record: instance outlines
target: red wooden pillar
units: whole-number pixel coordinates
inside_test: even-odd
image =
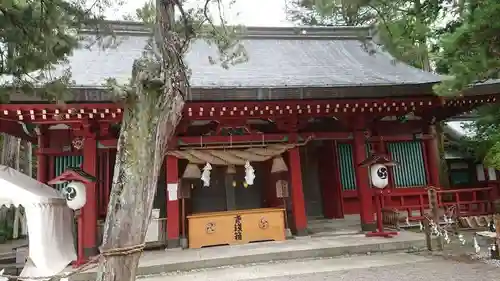
[[[97,182],[92,182],[87,184],[86,185],[86,203],[82,209],[82,213],[83,235],[82,239],[84,255],[90,257],[98,254],[97,243],[97,223],[98,219],[97,198]],[[90,175],[98,178],[97,148],[97,142],[95,136],[91,136],[84,139],[83,150],[83,170]]]
[[[48,170],[49,163],[47,155],[42,152],[44,148],[46,148],[48,144],[48,132],[44,129],[46,128],[40,128],[40,134],[38,137],[38,150],[36,156],[37,154],[37,180],[41,182],[46,184],[47,183],[49,179],[49,175]]]
[[[429,185],[439,187],[440,185],[439,173],[440,169],[439,168],[440,166],[438,137],[435,125],[429,125],[429,133],[432,137],[432,139],[427,139],[425,147],[426,148],[427,168],[429,176]]]
[[[325,218],[331,219],[344,217],[343,208],[342,186],[340,182],[337,151],[335,141],[324,141],[323,145],[319,147],[317,152],[319,164],[318,171],[318,175],[320,183],[322,195],[323,214]]]
[[[376,226],[374,220],[374,212],[371,186],[369,180],[368,169],[358,165],[366,159],[365,136],[364,131],[359,129],[360,125],[354,133],[354,142],[353,149],[356,180],[356,184],[358,193],[358,198],[360,205],[360,211],[361,227],[363,231],[370,231],[375,230]]]
[[[299,147],[294,147],[288,151],[289,155],[289,167],[291,183],[291,193],[293,221],[293,227],[295,231],[297,236],[303,235],[307,235],[307,221],[304,198],[302,181],[301,168],[301,163],[300,158]]]
[[[179,236],[180,230],[180,221],[179,206],[179,202],[178,198],[169,198],[169,189],[173,189],[177,190],[179,181],[178,170],[178,160],[175,156],[166,155],[166,164],[167,200],[167,248],[176,248],[180,246]]]

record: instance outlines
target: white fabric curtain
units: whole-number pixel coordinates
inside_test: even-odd
[[[30,259],[28,259],[22,271],[19,276],[22,277],[39,277],[48,276],[42,272],[44,272],[44,271],[34,265],[33,261]],[[22,279],[25,281],[37,281],[50,280],[48,279],[42,279],[44,280],[36,279]],[[67,278],[62,278],[58,281],[66,281],[69,279]],[[0,281],[4,281],[5,280],[0,280]]]
[[[73,215],[71,210],[65,205],[34,204],[25,206],[28,227],[29,239],[29,256],[33,264],[36,268],[37,276],[49,276],[59,274],[66,268],[71,261],[76,260],[76,254],[73,237],[72,230]],[[26,270],[31,272],[34,270],[28,268]]]

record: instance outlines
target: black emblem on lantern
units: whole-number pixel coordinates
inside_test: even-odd
[[[65,196],[67,201],[71,201],[75,199],[77,195],[77,193],[76,189],[70,186],[66,186],[68,187],[65,187]]]
[[[378,177],[382,179],[387,179],[388,177],[388,172],[386,167],[380,167],[377,171],[377,173],[376,171]]]

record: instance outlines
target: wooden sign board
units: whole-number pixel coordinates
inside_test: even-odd
[[[278,180],[276,183],[276,194],[277,198],[285,198],[289,197],[289,193],[288,182],[284,180]]]

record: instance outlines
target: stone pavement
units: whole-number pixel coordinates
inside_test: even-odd
[[[336,258],[308,259],[266,263],[243,266],[238,266],[206,269],[187,272],[167,274],[156,276],[149,276],[138,280],[149,281],[188,281],[192,280],[203,281],[227,281],[250,280],[288,280],[295,277],[304,277],[297,280],[306,280],[305,278],[311,275],[330,274],[343,271],[347,271],[359,269],[366,269],[385,266],[390,266],[427,261],[430,259],[424,257],[402,253],[396,253],[394,254],[353,256]],[[359,279],[349,279],[357,281]]]
[[[401,232],[398,236],[391,238],[367,238],[363,234],[326,237],[305,238],[295,239],[279,242],[270,242],[256,243],[234,246],[223,246],[200,249],[153,251],[144,253],[139,265],[138,275],[148,275],[208,268],[282,260],[315,258],[322,257],[333,257],[348,254],[361,254],[378,252],[397,251],[421,248],[425,246],[423,234],[408,232]],[[70,280],[95,280],[95,270],[74,276]]]
[[[279,277],[270,277],[246,279],[254,281],[322,281],[326,280],[365,281],[430,281],[434,280],[439,281],[484,281],[497,280],[500,275],[500,268],[481,263],[466,263],[436,258],[425,261],[412,261],[408,263],[403,263],[395,265],[369,266],[343,270],[334,270],[294,275],[283,274]],[[168,281],[173,280],[169,277],[162,279],[144,279],[144,281]],[[196,281],[203,281],[207,279],[201,278]],[[332,261],[333,264],[339,261]],[[240,279],[237,281],[243,281],[244,279]]]

